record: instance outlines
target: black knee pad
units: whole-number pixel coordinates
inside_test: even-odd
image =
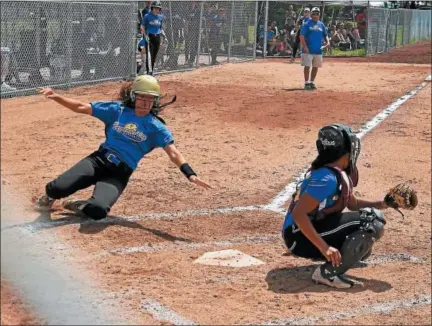
[[[51,198],[55,199],[59,199],[67,197],[70,194],[67,194],[56,186],[55,180],[50,182],[46,185],[45,190],[46,194]]]
[[[384,234],[384,228],[386,221],[384,215],[380,210],[373,208],[364,208],[359,211],[360,215],[361,223],[361,229],[370,234],[371,234],[375,241],[379,240]]]
[[[81,210],[85,215],[92,219],[97,220],[105,219],[108,213],[108,210],[101,206],[93,203],[87,203]]]
[[[324,277],[330,277],[344,273],[371,252],[373,244],[383,236],[384,232],[384,226],[386,223],[383,213],[377,209],[371,208],[360,209],[360,229],[352,234],[347,236],[340,250],[342,257],[342,262],[339,266],[333,267],[330,263],[326,263],[323,267],[323,273]]]

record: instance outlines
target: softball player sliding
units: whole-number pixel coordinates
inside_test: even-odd
[[[320,16],[320,8],[314,7],[311,11],[311,19],[305,24],[302,27],[300,35],[300,40],[302,47],[302,65],[304,68],[305,90],[311,90],[316,89],[314,82],[318,72],[318,68],[322,67],[323,61],[323,57],[322,52],[323,48],[328,46],[330,43],[325,25],[319,20]],[[323,40],[325,41],[325,46],[322,46]],[[312,72],[309,71],[312,66]]]
[[[73,200],[64,202],[64,208],[71,210],[90,218],[97,220],[105,218],[112,207],[128,184],[129,179],[142,158],[156,148],[163,148],[173,163],[177,165],[188,180],[206,189],[211,189],[210,185],[200,179],[174,144],[174,138],[162,119],[157,115],[163,106],[159,106],[160,90],[159,82],[153,77],[148,75],[137,76],[133,82],[126,84],[121,88],[118,102],[98,102],[86,103],[59,95],[49,88],[42,88],[39,92],[48,98],[77,113],[91,115],[101,120],[105,125],[106,140],[101,144],[100,148],[79,162],[74,166],[46,185],[45,193],[36,201],[35,208],[40,211],[50,210],[55,200],[67,197],[82,189],[95,185],[93,194],[89,200]]]

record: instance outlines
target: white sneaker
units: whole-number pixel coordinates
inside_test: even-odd
[[[4,82],[2,82],[1,85],[1,92],[7,92],[16,91],[17,89],[9,85]]]
[[[87,202],[86,200],[82,200],[71,198],[72,199],[65,200],[63,203],[63,208],[70,211],[77,213],[82,213],[81,210],[81,209]]]
[[[317,284],[321,284],[340,289],[344,289],[351,288],[354,284],[354,282],[342,275],[338,275],[327,279],[322,276],[321,271],[321,266],[319,266],[315,271],[312,276],[312,280],[316,282]]]
[[[52,210],[52,206],[55,201],[56,200],[49,197],[46,194],[41,196],[36,200],[34,207],[36,211],[43,212],[51,211]]]

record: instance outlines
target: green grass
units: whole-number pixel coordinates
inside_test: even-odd
[[[366,56],[366,52],[364,48],[362,48],[362,49],[346,51],[342,51],[338,49],[332,49],[331,54],[329,55],[334,56],[342,57],[357,56]]]

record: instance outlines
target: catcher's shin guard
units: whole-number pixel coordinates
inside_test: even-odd
[[[340,252],[342,257],[342,261],[340,265],[335,267],[329,262],[325,263],[322,268],[323,277],[328,278],[345,273],[348,269],[352,267],[370,252],[374,243],[382,237],[384,233],[384,226],[386,223],[384,216],[382,212],[373,208],[366,208],[361,210],[360,211],[360,216],[361,222],[360,229],[347,237],[342,246]]]

